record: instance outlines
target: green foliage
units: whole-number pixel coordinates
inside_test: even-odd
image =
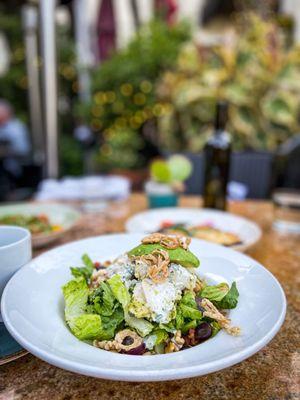
[[[96,155],[96,160],[101,168],[102,171],[109,171],[112,167],[121,169],[142,167],[143,163],[143,158],[139,153],[143,146],[143,141],[139,131],[125,127],[127,128],[118,128],[106,130],[104,134],[104,142],[100,150]]]
[[[212,127],[217,99],[225,99],[230,103],[228,129],[233,135],[233,143],[236,149],[243,149],[247,148],[272,150],[300,129],[298,118],[300,107],[300,47],[286,48],[279,30],[272,22],[263,21],[257,16],[252,14],[241,17],[238,33],[233,41],[224,45],[203,49],[190,42],[181,51],[174,69],[165,73],[157,89],[158,101],[168,107],[169,112],[159,118],[159,126],[161,145],[169,150],[176,151],[180,150],[197,151],[201,150]]]
[[[135,168],[143,166],[145,162],[140,153],[144,145],[142,134],[143,126],[148,122],[164,112],[163,106],[158,103],[155,91],[156,82],[165,69],[172,68],[176,60],[180,46],[191,37],[189,27],[185,22],[170,27],[161,21],[152,21],[151,23],[143,27],[125,49],[117,53],[95,70],[92,77],[92,87],[93,95],[91,105],[86,106],[77,105],[77,115],[89,122],[90,126],[96,132],[102,132],[104,145],[100,149],[97,159],[102,169],[106,170],[112,168]]]
[[[77,176],[82,174],[83,167],[82,150],[79,143],[69,134],[62,134],[59,138],[59,143],[60,165],[61,175],[67,174]]]
[[[8,70],[4,75],[0,76],[0,91],[1,97],[11,102],[18,116],[26,122],[28,122],[27,101],[27,82],[25,60],[25,52],[22,35],[23,35],[20,15],[7,13],[0,7],[0,30],[8,40],[11,52],[10,53],[10,65]]]

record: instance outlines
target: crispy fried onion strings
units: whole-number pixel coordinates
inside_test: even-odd
[[[159,233],[154,233],[149,235],[142,239],[142,243],[145,244],[160,244],[164,247],[168,249],[175,249],[179,247],[181,247],[184,249],[188,249],[189,243],[190,245],[191,240],[189,237],[181,236],[170,236]]]
[[[158,249],[147,255],[144,255],[138,258],[143,262],[145,262],[148,266],[147,276],[155,283],[160,283],[164,282],[167,278],[169,274],[168,266],[170,262],[169,255],[167,251]]]
[[[201,302],[201,305],[204,309],[205,310],[203,314],[205,316],[213,319],[217,321],[218,321],[219,325],[229,334],[234,336],[238,336],[240,333],[240,329],[239,327],[235,327],[230,325],[230,319],[226,318],[209,300],[205,298],[203,298]]]

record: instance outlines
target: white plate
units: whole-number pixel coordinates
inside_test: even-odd
[[[32,235],[32,244],[35,249],[49,244],[63,236],[66,232],[73,227],[80,218],[81,214],[72,207],[56,203],[45,203],[29,202],[27,203],[19,203],[0,206],[0,217],[11,214],[36,215],[44,214],[48,217],[51,224],[54,225],[60,225],[62,229],[54,232],[37,234]]]
[[[258,225],[247,219],[231,213],[208,209],[184,208],[163,208],[150,210],[136,214],[127,220],[126,227],[127,232],[132,233],[136,233],[140,232],[145,233],[155,232],[160,229],[162,221],[169,220],[175,223],[186,223],[189,225],[193,225],[211,223],[215,228],[236,234],[241,239],[242,243],[231,247],[236,250],[244,252],[256,243],[260,238],[262,233]]]
[[[198,240],[192,242],[191,249],[201,260],[199,274],[211,283],[236,281],[240,294],[239,306],[230,312],[231,321],[242,328],[242,336],[232,337],[222,331],[213,338],[198,346],[177,353],[151,356],[131,356],[104,351],[76,339],[69,331],[64,321],[63,314],[64,307],[61,286],[71,278],[68,266],[80,264],[80,256],[87,251],[93,260],[101,260],[110,259],[140,243],[141,235],[133,234],[121,234],[91,238],[71,243],[52,250],[36,258],[14,275],[6,287],[2,298],[1,309],[5,325],[14,338],[26,349],[38,357],[59,367],[82,374],[115,380],[134,381],[156,381],[178,379],[207,374],[228,367],[241,361],[252,355],[268,343],[278,331],[285,317],[286,301],[281,286],[271,273],[254,260],[242,254],[226,248]]]

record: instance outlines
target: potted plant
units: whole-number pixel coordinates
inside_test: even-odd
[[[153,161],[150,167],[150,173],[151,179],[145,183],[145,190],[148,200],[148,204],[150,208],[178,206],[178,196],[184,189],[184,181],[192,174],[192,164],[187,158],[181,155],[174,155],[166,160],[160,159]]]

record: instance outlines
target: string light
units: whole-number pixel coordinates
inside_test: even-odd
[[[153,115],[157,117],[161,116],[163,112],[163,108],[161,104],[155,104],[153,108]]]
[[[123,128],[127,126],[127,120],[123,117],[118,117],[115,122],[116,127],[119,128]]]
[[[134,103],[139,106],[142,105],[144,105],[146,101],[146,97],[143,93],[139,92],[140,93],[136,93],[133,98]]]
[[[113,91],[109,91],[107,92],[106,93],[106,99],[108,103],[112,103],[116,100],[116,96],[114,92]]]
[[[151,92],[152,90],[153,85],[152,85],[150,81],[146,80],[145,80],[141,82],[140,87],[140,88],[142,92],[147,94]]]
[[[131,84],[127,83],[121,85],[120,90],[121,94],[126,97],[131,96],[133,92],[133,86]]]
[[[96,105],[92,107],[92,115],[96,117],[100,117],[103,113],[103,107],[101,106],[96,106]]]
[[[92,129],[96,131],[100,130],[102,126],[102,124],[100,120],[98,119],[94,119],[96,118],[92,119],[91,124]]]
[[[94,100],[97,105],[101,105],[106,103],[107,101],[107,97],[106,93],[100,91],[96,93],[95,92],[94,99]]]
[[[113,103],[112,108],[114,113],[119,114],[124,110],[124,105],[120,100],[119,102],[118,100]]]

